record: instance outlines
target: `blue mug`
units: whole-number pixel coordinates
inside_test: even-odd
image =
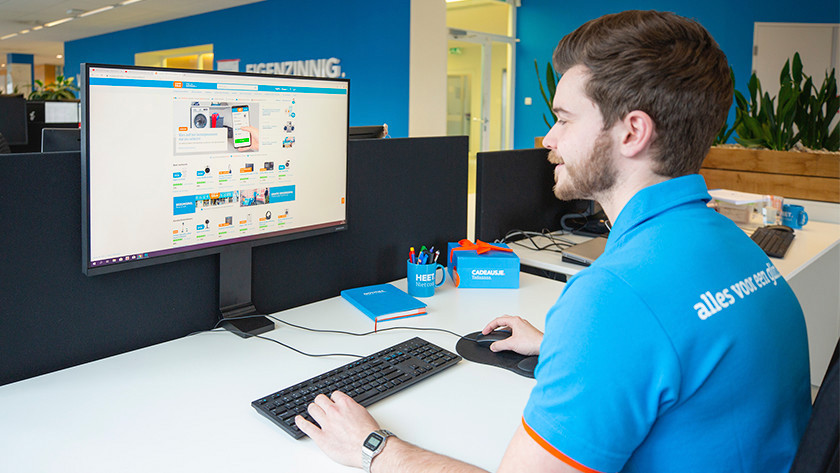
[[[445,282],[446,274],[444,267],[440,264],[435,263],[429,264],[417,264],[407,261],[407,286],[409,294],[416,297],[429,297],[434,296],[435,288],[440,286]],[[441,271],[442,277],[439,283],[436,283],[436,273],[439,268]]]
[[[782,224],[795,229],[801,229],[808,221],[808,215],[805,211],[803,206],[792,204],[783,204],[782,220]]]

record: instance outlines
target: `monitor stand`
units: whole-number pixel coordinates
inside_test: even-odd
[[[219,256],[219,305],[223,320],[223,326],[234,333],[244,338],[264,333],[275,329],[274,322],[263,316],[257,316],[258,312],[251,300],[252,273],[251,268],[251,248],[246,245],[232,245],[222,249]]]

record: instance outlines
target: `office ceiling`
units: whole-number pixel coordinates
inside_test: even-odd
[[[7,53],[34,54],[36,64],[54,64],[63,65],[64,42],[198,14],[257,2],[262,0],[142,0],[129,4],[124,0],[0,0],[0,38],[14,34],[18,35],[0,40],[0,64],[5,64]],[[103,12],[82,17],[84,13],[110,6],[116,7]],[[48,27],[42,25],[72,17],[71,21]]]

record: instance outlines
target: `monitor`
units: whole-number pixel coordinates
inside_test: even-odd
[[[82,112],[82,228],[83,272],[89,276],[216,253],[220,253],[220,308],[223,318],[247,316],[257,312],[251,300],[251,247],[339,231],[347,229],[347,187],[349,80],[95,64],[82,64],[81,94]],[[237,330],[257,334],[274,328],[268,319],[253,318],[232,321]]]
[[[43,128],[41,138],[41,152],[74,151],[80,151],[81,147],[81,134],[79,128]]]
[[[26,145],[28,141],[26,101],[22,95],[0,95],[0,132],[6,140],[9,145]]]

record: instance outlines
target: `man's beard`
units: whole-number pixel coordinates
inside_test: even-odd
[[[602,132],[595,140],[592,150],[587,159],[574,165],[563,164],[568,177],[560,182],[556,182],[553,188],[555,196],[561,200],[586,199],[595,199],[596,195],[608,190],[615,185],[617,178],[617,171],[611,157],[613,146],[608,132]],[[548,159],[552,162],[559,162],[556,152],[552,150]]]

